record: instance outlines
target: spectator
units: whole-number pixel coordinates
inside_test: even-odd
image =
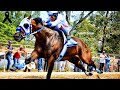
[[[10,68],[11,63],[12,59],[13,49],[12,42],[10,41],[8,41],[8,44],[6,48],[7,52],[6,53],[7,65],[6,71],[8,71]]]
[[[62,72],[66,69],[65,68],[66,61],[60,61],[59,64],[59,71]]]
[[[38,61],[38,72],[42,72],[43,71],[42,67],[42,63],[44,59],[45,58],[39,58]]]
[[[105,51],[103,51],[100,55],[100,65],[99,69],[102,73],[103,71],[105,60],[105,53],[104,55]]]
[[[19,49],[18,48],[17,52],[15,52],[13,56],[13,61],[14,61],[13,63],[13,67],[9,69],[12,71],[16,71],[17,68],[19,70],[25,67],[26,65],[24,61],[24,63],[20,63],[20,61],[19,60],[23,53],[25,53],[26,54],[26,58],[27,58],[27,53],[23,47],[22,44]]]
[[[117,63],[118,67],[118,71],[119,73],[120,61],[120,55]]]
[[[109,54],[107,54],[105,58],[105,66],[106,64],[105,72],[108,72],[110,69],[110,61],[111,59]]]
[[[27,53],[23,47],[22,44],[17,51],[17,52],[14,53],[13,58],[13,62],[14,60],[13,66],[15,66],[15,67],[20,64],[20,60],[19,60],[22,54],[25,53],[26,55],[26,59],[27,57]]]

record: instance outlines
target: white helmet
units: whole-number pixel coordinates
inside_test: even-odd
[[[51,16],[58,16],[58,13],[60,12],[56,11],[47,11],[48,15]]]

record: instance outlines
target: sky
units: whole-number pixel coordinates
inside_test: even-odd
[[[40,17],[44,20],[48,17],[47,12],[45,11],[41,11],[40,13]]]

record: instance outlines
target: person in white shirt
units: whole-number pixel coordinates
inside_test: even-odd
[[[64,72],[65,70],[66,61],[60,61],[59,64],[59,70],[60,72]]]
[[[71,27],[68,23],[64,17],[63,19],[63,16],[57,11],[47,11],[49,17],[44,23],[44,25],[49,26],[47,27],[53,28],[58,31],[63,31],[68,41],[69,39],[70,41],[70,37],[69,33],[71,29]]]
[[[104,55],[105,51],[103,51],[100,55],[100,65],[99,69],[102,73],[103,71],[105,60],[105,53]]]

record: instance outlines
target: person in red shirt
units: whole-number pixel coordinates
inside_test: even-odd
[[[21,54],[26,53],[26,57],[27,57],[27,53],[23,47],[22,44],[19,49],[18,48],[17,52],[14,53],[13,58],[13,66],[15,67],[20,64],[20,60],[19,60],[21,56]]]

